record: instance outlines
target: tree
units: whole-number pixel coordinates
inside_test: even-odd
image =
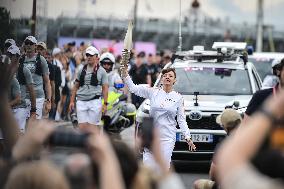
[[[4,7],[0,7],[0,39],[0,44],[4,44],[5,40],[8,38],[14,38],[15,36],[13,23],[12,25],[10,17],[10,12],[5,8]],[[3,48],[2,46],[1,49]]]

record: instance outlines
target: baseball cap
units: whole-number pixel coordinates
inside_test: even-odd
[[[281,60],[283,59],[276,58],[278,59],[274,59],[271,64],[272,69],[273,68],[278,65],[281,64]]]
[[[14,55],[18,54],[20,56],[21,55],[20,50],[16,45],[12,45],[7,49],[7,53],[8,52]]]
[[[115,57],[113,56],[114,55],[108,52],[105,53],[103,53],[100,58],[100,62],[105,59],[109,59],[113,64],[115,61]]]
[[[24,41],[28,40],[35,44],[37,44],[37,41],[35,37],[33,36],[27,36]]]
[[[56,55],[60,53],[61,53],[61,49],[59,48],[54,48],[52,52],[52,56]]]
[[[38,41],[37,46],[40,46],[46,50],[47,50],[47,47],[45,43],[43,42],[39,42]]]
[[[99,51],[94,47],[93,46],[89,46],[86,50],[85,54],[95,55],[95,54],[99,55]]]
[[[16,42],[12,39],[6,39],[5,42],[5,44],[10,43],[12,45],[16,45]]]
[[[241,116],[236,110],[228,108],[229,109],[225,109],[222,113],[223,114],[218,115],[216,119],[216,123],[225,127],[229,124],[238,120],[241,120],[242,119]]]

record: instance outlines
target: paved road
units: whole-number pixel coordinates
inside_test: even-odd
[[[201,178],[208,178],[208,171],[209,167],[208,165],[196,164],[182,164],[178,163],[180,164],[175,164],[175,168],[181,177],[187,189],[189,189],[193,188],[193,182],[198,179]],[[130,127],[122,132],[121,135],[122,139],[131,147],[134,147],[134,127]]]

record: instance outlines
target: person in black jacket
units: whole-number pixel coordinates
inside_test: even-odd
[[[139,53],[136,58],[135,63],[131,68],[129,72],[129,74],[135,84],[148,84],[150,87],[151,85],[151,76],[147,67],[147,64],[143,64],[143,60],[144,56],[143,53]],[[138,108],[144,100],[145,99],[134,94],[131,94],[132,103]]]
[[[279,83],[275,86],[272,88],[265,89],[257,91],[253,96],[249,103],[245,113],[245,119],[246,119],[259,109],[263,104],[264,101],[271,95],[277,95],[281,88],[282,90],[284,86],[284,59],[281,60],[274,60],[278,62],[274,62],[273,67],[273,74],[277,76],[279,79]]]

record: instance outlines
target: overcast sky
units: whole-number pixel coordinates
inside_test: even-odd
[[[73,16],[73,17],[77,16],[79,9],[83,15],[91,18],[99,16],[102,17],[118,17],[124,19],[128,19],[133,9],[134,1],[136,0],[36,0],[39,1],[47,1],[47,16],[51,18],[55,18],[61,15]],[[200,10],[205,14],[214,18],[222,18],[229,17],[232,23],[241,23],[245,21],[253,24],[256,20],[256,14],[257,0],[199,0],[200,4]],[[177,19],[179,14],[179,0],[139,0],[138,9],[138,16],[141,17],[155,18],[172,19]],[[273,25],[277,28],[275,29],[284,31],[284,23],[282,19],[284,18],[284,0],[264,0],[264,23]],[[0,5],[8,8],[11,12],[11,17],[27,17],[31,16],[32,6],[32,0],[1,0]],[[181,0],[183,13],[187,12],[193,0]]]

